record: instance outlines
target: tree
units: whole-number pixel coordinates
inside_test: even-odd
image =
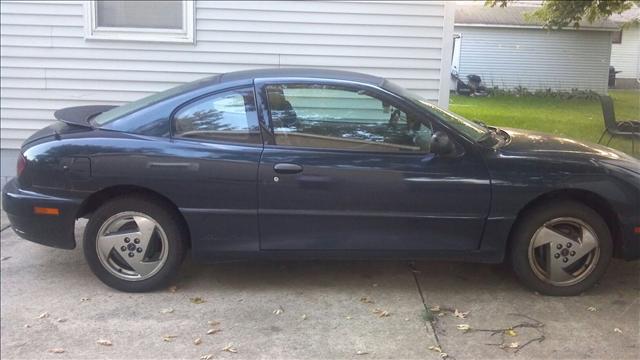
[[[640,0],[576,0],[572,1],[558,0],[543,0],[541,7],[529,14],[533,18],[543,21],[544,27],[561,29],[562,28],[571,25],[578,28],[581,21],[585,20],[592,23],[598,20],[607,18],[613,14],[619,14],[633,7],[633,5],[640,6]],[[504,7],[515,0],[486,0],[484,5],[493,7],[497,6]]]

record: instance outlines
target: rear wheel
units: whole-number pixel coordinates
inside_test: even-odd
[[[97,209],[87,224],[84,236],[84,254],[94,274],[106,284],[119,290],[131,292],[149,291],[165,285],[176,273],[185,252],[185,234],[175,220],[175,214],[151,199],[140,197],[114,199]]]
[[[592,209],[580,203],[568,201],[545,204],[525,213],[514,232],[511,249],[511,259],[516,274],[525,285],[543,294],[561,296],[577,295],[592,287],[603,275],[612,256],[613,247],[609,228],[602,218]]]

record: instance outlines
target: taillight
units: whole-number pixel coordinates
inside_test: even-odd
[[[20,176],[26,167],[27,162],[25,157],[20,152],[17,160],[17,164],[16,168],[17,172],[17,176]]]

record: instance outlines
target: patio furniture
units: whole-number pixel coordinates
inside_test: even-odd
[[[599,144],[602,140],[607,132],[610,136],[610,137],[606,144],[608,146],[611,141],[614,137],[624,137],[631,138],[632,144],[632,153],[635,153],[635,140],[636,138],[640,139],[640,121],[627,121],[617,122],[615,118],[614,106],[611,96],[600,96],[601,106],[602,106],[605,128],[598,142]]]

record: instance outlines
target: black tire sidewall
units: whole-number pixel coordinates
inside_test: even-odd
[[[554,296],[571,296],[580,294],[587,290],[597,283],[604,274],[612,257],[613,251],[613,244],[610,230],[603,218],[595,211],[589,207],[580,203],[571,201],[559,201],[561,202],[545,203],[527,211],[522,215],[513,232],[511,242],[511,260],[513,268],[518,278],[528,287],[542,294]],[[578,219],[589,225],[596,234],[600,250],[599,258],[595,268],[588,276],[579,283],[569,286],[555,286],[545,282],[537,277],[531,268],[528,257],[529,245],[536,231],[545,223],[551,220],[563,217],[570,217]]]
[[[102,282],[115,289],[127,292],[142,292],[154,290],[167,285],[171,278],[175,276],[184,257],[185,249],[185,240],[184,233],[176,219],[176,214],[169,210],[159,202],[149,198],[133,196],[114,199],[104,204],[93,213],[86,226],[83,239],[83,249],[85,257],[92,271]],[[98,257],[96,245],[98,231],[105,221],[114,215],[126,211],[130,211],[142,213],[154,219],[166,234],[169,246],[167,260],[161,269],[154,275],[148,279],[137,281],[130,281],[118,278],[105,269]]]

